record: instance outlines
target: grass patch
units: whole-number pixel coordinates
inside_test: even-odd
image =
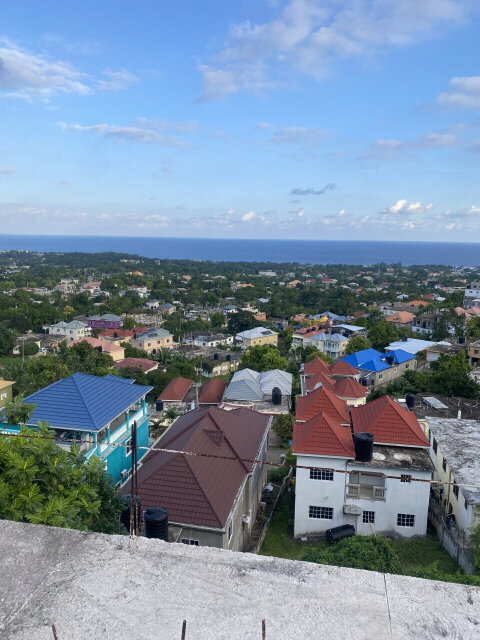
[[[391,544],[397,553],[400,559],[404,573],[409,573],[425,569],[437,561],[438,571],[442,573],[451,574],[455,573],[461,570],[457,562],[449,555],[433,532],[429,532],[425,538],[417,538],[409,540],[392,540]]]
[[[0,357],[0,367],[9,366],[7,365],[15,364],[21,361],[22,360],[22,356],[2,356],[4,357]]]

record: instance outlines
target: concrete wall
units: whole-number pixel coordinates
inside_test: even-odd
[[[278,334],[273,334],[275,335],[271,335],[250,339],[244,338],[242,341],[243,346],[248,348],[252,346],[271,344],[278,346]]]
[[[170,349],[174,349],[173,336],[168,336],[161,338],[153,338],[146,340],[140,339],[136,339],[132,338],[131,343],[132,347],[142,350],[148,353],[148,354],[153,353],[163,348]]]
[[[309,469],[297,469],[296,483],[294,536],[322,534],[328,529],[345,524],[353,524],[358,535],[371,535],[375,533],[398,537],[424,536],[426,534],[430,484],[421,482],[402,483],[400,480],[384,478],[385,499],[347,498],[347,484],[350,478],[348,473],[334,473],[333,481],[311,480]],[[298,455],[296,464],[325,468],[337,469],[351,473],[357,470],[399,476],[403,473],[411,474],[413,478],[430,479],[430,473],[417,471],[387,468],[373,468],[341,458]],[[309,518],[309,506],[324,506],[333,508],[333,520]],[[415,527],[397,526],[397,517],[399,513],[415,515]],[[375,521],[373,525],[363,523],[363,510],[375,512]],[[344,512],[344,505],[352,505],[360,510],[359,516]],[[372,479],[372,484],[381,484],[380,479]]]

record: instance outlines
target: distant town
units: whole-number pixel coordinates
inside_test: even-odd
[[[480,585],[480,268],[433,265],[314,265],[150,259],[126,254],[46,253],[7,251],[0,253],[0,406],[2,411],[0,519],[101,532],[159,537],[171,542],[397,573]],[[53,470],[61,458],[63,479],[60,483]]]

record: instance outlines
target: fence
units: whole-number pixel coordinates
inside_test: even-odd
[[[252,553],[258,553],[262,545],[269,528],[278,503],[290,481],[292,473],[292,469],[290,469],[288,473],[283,480],[278,493],[274,502],[272,510],[264,524],[261,534],[256,542],[255,546],[249,551]]]
[[[429,509],[429,519],[436,530],[438,537],[446,551],[456,560],[465,573],[470,575],[474,573],[474,566],[473,549],[469,545],[464,533],[458,531],[455,526],[446,522],[445,517],[439,505],[431,503]]]

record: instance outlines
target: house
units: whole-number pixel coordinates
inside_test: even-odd
[[[341,358],[346,354],[346,350],[350,339],[339,333],[334,333],[329,330],[325,332],[319,332],[309,340],[309,343],[315,346],[320,351],[335,360]]]
[[[202,347],[217,347],[220,345],[226,345],[233,344],[234,340],[233,336],[228,335],[221,333],[213,334],[215,333],[208,333],[197,332],[186,336],[181,340],[184,344]]]
[[[146,286],[128,285],[128,290],[133,292],[139,295],[140,298],[144,298],[148,296],[148,290]]]
[[[178,539],[185,544],[200,546],[209,546],[239,551],[244,550],[249,540],[266,481],[266,466],[260,463],[266,459],[268,433],[272,418],[244,408],[228,411],[214,407],[197,409],[179,417],[153,446],[153,451],[146,456],[137,474],[137,490],[143,510],[151,506],[161,506],[168,510],[170,527],[181,528]],[[178,453],[154,452],[158,449],[178,450]],[[130,490],[128,482],[123,488],[124,494],[129,494]],[[182,451],[203,454],[200,456],[185,455]]]
[[[155,354],[161,349],[173,349],[175,345],[172,334],[165,329],[159,328],[153,328],[151,329],[145,330],[141,333],[136,333],[131,340],[132,347],[142,350],[149,354]]]
[[[63,336],[67,337],[71,340],[76,340],[80,338],[90,336],[91,334],[91,328],[84,322],[78,320],[74,320],[69,322],[62,321],[52,325],[43,327],[44,332],[54,336]]]
[[[223,352],[219,352],[207,357],[202,357],[202,366],[199,371],[203,376],[212,377],[222,376],[237,371],[241,358],[241,354],[236,352],[227,353]]]
[[[275,271],[269,270],[262,270],[264,271],[259,271],[258,275],[262,277],[277,277],[277,273]]]
[[[358,381],[361,373],[360,370],[354,367],[349,363],[342,360],[338,360],[329,366],[329,371],[330,375],[333,379],[338,380],[347,377],[352,378]]]
[[[123,370],[128,369],[133,371],[136,370],[140,370],[145,374],[151,371],[158,369],[159,363],[155,361],[151,360],[147,358],[142,358],[128,357],[119,361],[114,364],[114,368],[118,370]]]
[[[343,357],[342,359],[361,371],[360,382],[364,383],[372,388],[386,384],[403,375],[407,369],[416,369],[417,362],[414,355],[402,349],[391,350],[384,354],[372,348],[368,348]]]
[[[480,339],[469,344],[468,349],[468,354],[470,366],[477,367],[480,363]]]
[[[156,299],[151,299],[153,300],[149,300],[144,303],[144,307],[148,309],[158,309],[160,305],[160,301]]]
[[[439,321],[442,316],[442,314],[438,312],[423,312],[414,318],[411,328],[413,332],[418,333],[432,333],[436,331],[437,327]]]
[[[357,535],[385,535],[396,538],[426,535],[431,473],[433,468],[428,453],[428,442],[414,414],[406,410],[387,395],[368,404],[351,409],[353,434],[349,424],[344,426],[327,410],[320,410],[303,422],[296,422],[294,426],[292,450],[297,457],[294,534],[298,537],[323,535],[327,529],[346,524],[353,525]],[[373,434],[373,445],[370,457],[361,455],[358,434]]]
[[[4,407],[7,403],[12,401],[12,396],[14,381],[0,380],[0,409]]]
[[[313,325],[311,326],[297,328],[295,332],[292,337],[292,348],[294,349],[299,346],[303,347],[310,346],[318,346],[313,343],[313,338],[320,333],[325,333],[327,329],[322,328],[318,325]]]
[[[59,437],[77,441],[87,459],[94,455],[98,456],[104,464],[116,483],[127,476],[131,467],[131,453],[128,448],[131,441],[131,431],[133,423],[137,423],[137,443],[139,447],[147,447],[149,435],[149,416],[145,396],[153,387],[134,384],[133,380],[129,380],[115,376],[98,377],[81,373],[77,373],[58,381],[26,397],[24,403],[36,405],[26,425],[36,427],[41,422],[46,422]],[[4,423],[1,430],[5,433],[19,433],[19,425],[8,425]],[[70,440],[62,445],[69,449],[71,444]],[[139,450],[138,459],[142,457],[143,451]]]
[[[198,402],[199,406],[213,405],[217,406],[221,403],[227,384],[226,380],[218,377],[213,377],[202,384],[199,391]]]
[[[173,314],[176,310],[176,306],[170,303],[163,303],[157,307],[159,311],[160,311],[162,315],[166,315],[168,316]]]
[[[86,318],[88,326],[92,328],[111,329],[118,329],[122,327],[123,323],[122,318],[118,316],[113,314],[108,313],[101,316],[92,315]]]
[[[237,308],[235,305],[229,304],[228,304],[221,309],[221,312],[225,315],[230,315],[234,313],[237,313]]]
[[[123,342],[130,343],[135,333],[140,332],[146,331],[146,327],[137,327],[133,329],[109,329],[101,332],[98,335],[99,338],[119,345]]]
[[[12,352],[13,355],[24,355],[24,349],[25,345],[32,345],[34,344],[40,349],[42,338],[42,334],[35,334],[30,332],[24,335],[16,337],[14,346]]]
[[[473,281],[465,290],[463,303],[463,307],[467,309],[475,306],[480,307],[480,281]]]
[[[353,377],[342,377],[337,380],[334,387],[334,392],[338,397],[346,402],[348,407],[355,406],[360,406],[365,404],[368,393],[368,388],[360,383]]]
[[[366,335],[367,331],[365,327],[362,326],[352,325],[344,323],[340,323],[333,326],[331,331],[342,335],[349,338],[355,335]]]
[[[107,354],[111,356],[115,363],[124,359],[125,355],[125,351],[124,347],[111,343],[111,342],[91,337],[85,337],[79,339],[68,342],[66,346],[70,348],[79,343],[86,342],[91,345],[94,349]]]
[[[402,349],[402,350],[415,355],[420,352],[427,350],[436,345],[450,345],[450,343],[445,341],[429,341],[417,338],[409,338],[403,337],[401,340],[390,343],[384,350],[388,352],[393,350]]]
[[[386,319],[386,321],[391,323],[400,328],[407,328],[411,329],[413,323],[416,318],[415,315],[407,311],[401,311],[389,316]]]
[[[230,406],[247,406],[259,412],[271,414],[289,413],[293,374],[276,369],[264,372],[258,372],[247,368],[236,372],[233,376],[224,394],[224,404]]]
[[[264,327],[256,327],[239,333],[235,336],[235,340],[240,343],[243,347],[247,349],[253,346],[271,344],[277,347],[278,343],[278,333]]]
[[[194,391],[193,384],[194,386],[193,380],[182,377],[176,377],[169,382],[156,401],[163,403],[163,408],[172,407],[183,411],[187,410],[189,405],[194,399],[194,394],[189,392],[190,390]]]
[[[301,284],[301,281],[299,280],[293,280],[285,284],[286,288],[294,288],[299,287],[297,286]]]
[[[323,413],[335,421],[343,427],[350,427],[350,416],[347,404],[344,400],[338,398],[335,392],[322,385],[307,395],[297,397],[296,421],[300,423],[309,421],[310,419]]]

